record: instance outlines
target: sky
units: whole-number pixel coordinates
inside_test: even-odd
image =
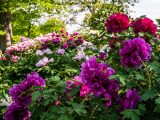
[[[132,17],[135,18],[136,18],[142,15],[146,15],[147,17],[151,19],[156,23],[155,20],[156,18],[160,18],[160,0],[139,0],[139,3],[135,3],[135,6],[130,8],[133,12],[131,14]],[[66,27],[69,32],[69,33],[73,33],[74,32],[79,28],[81,27],[78,25],[67,25]],[[84,16],[85,15],[81,15],[76,19],[82,20]]]
[[[135,12],[131,14],[134,18],[138,17],[142,15],[147,15],[147,17],[148,17],[155,21],[156,18],[160,18],[160,0],[139,0],[140,2],[135,4],[135,6],[130,9],[134,11]]]

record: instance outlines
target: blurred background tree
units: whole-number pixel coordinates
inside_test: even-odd
[[[0,49],[3,50],[8,46],[11,45],[14,39],[11,38],[18,38],[18,36],[22,36],[29,37],[31,36],[31,33],[32,27],[35,27],[35,23],[38,23],[39,18],[43,17],[43,15],[47,14],[51,16],[55,14],[55,13],[57,14],[64,10],[65,8],[65,6],[63,6],[60,0],[0,0]],[[13,31],[13,36],[12,33],[12,29]]]
[[[109,15],[117,11],[124,12],[128,12],[128,7],[126,7],[126,4],[131,4],[132,6],[135,1],[133,0],[78,0],[0,0],[0,49],[3,50],[14,42],[17,42],[20,37],[22,36],[31,38],[37,36],[42,33],[43,34],[50,32],[53,32],[65,27],[66,24],[79,24],[81,27],[81,29],[87,28],[95,30],[101,30],[105,29],[104,26],[104,22]],[[80,22],[82,23],[76,22],[78,21],[76,16],[80,15],[81,14],[85,14],[85,19]],[[51,17],[49,21],[47,21],[48,19],[49,18],[43,19],[46,15]],[[55,15],[59,16],[56,18],[53,16]],[[51,21],[51,18],[54,17]],[[12,36],[12,32],[13,30],[13,34]]]

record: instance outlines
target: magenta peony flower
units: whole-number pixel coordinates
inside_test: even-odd
[[[86,97],[89,93],[88,87],[84,84],[82,84],[80,91],[80,96],[82,97]]]
[[[89,90],[87,86],[86,85],[82,83],[82,80],[80,76],[75,76],[72,80],[68,80],[66,83],[67,86],[65,87],[67,88],[66,91],[67,92],[69,92],[74,88],[80,85],[81,85],[80,94],[79,92],[80,96],[81,97],[85,97],[89,94]]]
[[[67,87],[66,85],[67,91],[69,91],[74,88],[80,85],[81,83],[81,77],[77,76],[75,76],[72,80],[68,80],[66,83]]]
[[[62,46],[62,48],[66,49],[70,46],[66,43],[64,43]]]
[[[105,97],[107,95],[111,95],[111,97],[114,92],[114,94],[118,94],[119,84],[120,83],[116,80],[109,80],[109,77],[114,74],[114,70],[112,68],[108,67],[108,65],[103,63],[99,63],[97,62],[95,57],[91,58],[89,58],[89,60],[83,63],[82,62],[82,66],[80,76],[82,78],[82,82],[87,86],[88,86],[89,92],[93,92],[94,95],[98,97],[101,96]]]
[[[105,24],[107,30],[112,33],[119,33],[123,31],[128,29],[130,25],[128,16],[125,14],[118,12],[117,13],[110,15]]]
[[[121,99],[121,109],[122,111],[126,109],[135,109],[137,105],[140,100],[140,96],[137,91],[136,89],[130,90],[132,89],[129,89],[126,94],[124,98]]]
[[[151,53],[152,49],[150,45],[151,44],[146,43],[144,39],[140,38],[133,38],[135,39],[125,41],[123,44],[123,46],[120,50],[119,52],[120,56],[120,60],[124,67],[125,66],[130,67],[134,67],[141,66],[143,61],[148,61],[151,57]]]
[[[7,108],[7,110],[4,115],[4,120],[29,120],[30,116],[30,112],[29,112],[27,107],[21,106],[17,105],[19,104],[13,103]]]
[[[132,21],[131,25],[133,28],[135,34],[138,34],[140,32],[146,32],[150,33],[154,35],[156,35],[157,30],[157,26],[154,24],[152,20],[146,17],[142,18],[137,18],[136,20]]]

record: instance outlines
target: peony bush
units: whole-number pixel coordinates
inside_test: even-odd
[[[99,120],[118,120],[122,119],[141,120],[156,120],[160,119],[159,113],[160,105],[160,98],[159,93],[160,87],[160,69],[159,71],[160,64],[159,53],[160,41],[156,25],[148,18],[138,18],[132,22],[127,15],[123,13],[118,12],[108,17],[105,24],[107,30],[103,31],[100,31],[100,35],[83,35],[77,32],[71,35],[63,30],[58,33],[51,33],[31,39],[27,38],[22,38],[20,42],[7,48],[4,54],[1,55],[0,60],[1,88],[0,92],[4,96],[0,98],[1,117],[7,120],[76,120],[88,120],[92,119]]]

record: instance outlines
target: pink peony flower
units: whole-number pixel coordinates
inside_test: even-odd
[[[38,50],[36,51],[36,55],[40,55],[41,56],[45,54],[52,54],[53,52],[48,48],[47,48],[43,50]]]
[[[37,68],[38,67],[42,67],[46,65],[50,62],[53,62],[55,60],[53,58],[49,59],[46,57],[45,57],[40,60],[35,64]]]
[[[79,51],[75,57],[72,59],[77,60],[83,60],[81,59],[85,58],[86,55],[85,54],[83,51]]]
[[[51,54],[54,53],[50,50],[52,49],[47,48],[46,49],[42,51],[46,54]]]
[[[12,54],[11,61],[12,62],[17,62],[20,58],[20,57],[13,55]]]
[[[42,50],[37,50],[36,52],[36,56],[37,55],[41,56],[45,54],[44,53]]]
[[[57,100],[53,103],[57,106],[61,103],[59,100]]]
[[[66,52],[65,51],[64,49],[58,49],[56,52],[57,54],[62,55]]]

